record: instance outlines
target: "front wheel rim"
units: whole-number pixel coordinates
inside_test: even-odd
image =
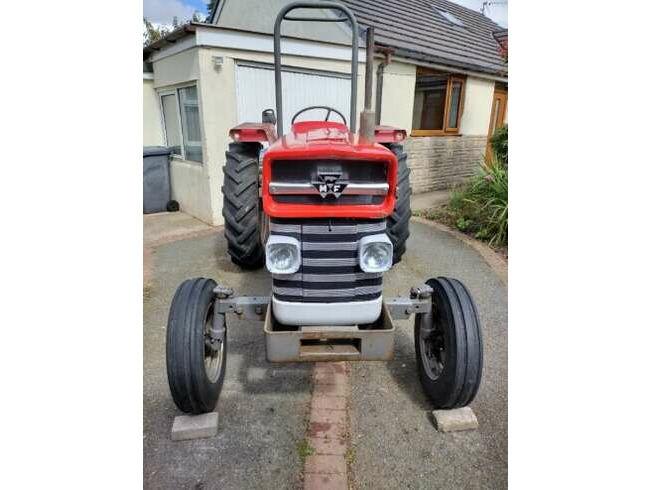
[[[422,361],[423,366],[428,377],[436,381],[442,374],[444,370],[446,361],[446,355],[443,329],[441,324],[439,315],[434,310],[432,313],[432,320],[430,328],[421,328],[419,342]]]
[[[214,317],[214,304],[212,304],[206,314],[204,325],[204,334],[205,338],[204,347],[204,364],[207,377],[211,383],[215,383],[220,378],[223,362],[223,358],[225,339],[225,335],[222,341],[217,341],[214,344],[210,342],[210,329],[213,323]]]

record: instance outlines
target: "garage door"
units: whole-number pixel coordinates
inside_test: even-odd
[[[345,75],[327,72],[303,71],[297,69],[283,68],[282,81],[283,95],[284,127],[286,132],[290,126],[290,120],[297,111],[307,106],[320,105],[327,105],[337,109],[349,120],[350,88],[350,77]],[[261,122],[261,114],[264,109],[276,108],[275,103],[274,72],[271,65],[263,65],[238,63],[236,69],[236,80],[238,111],[238,122]],[[324,118],[326,111],[314,110],[300,116],[298,120],[312,119],[312,120]],[[329,120],[340,121],[339,117],[334,113]]]

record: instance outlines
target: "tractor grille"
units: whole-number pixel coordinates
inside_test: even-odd
[[[371,205],[380,204],[384,201],[385,197],[380,195],[342,195],[338,198],[331,196],[322,197],[318,194],[306,195],[308,194],[298,195],[278,195],[274,196],[274,200],[279,203],[298,204],[321,205]]]
[[[289,236],[297,239],[301,244],[301,267],[297,273],[289,275],[273,275],[273,295],[281,301],[329,303],[373,300],[381,296],[382,288],[382,273],[367,273],[362,271],[359,265],[358,250],[358,241],[365,236],[386,232],[386,220],[336,219],[322,219],[304,220],[272,218],[270,224],[271,234]]]
[[[271,165],[271,178],[270,193],[276,202],[286,204],[330,205],[374,205],[381,204],[385,199],[388,192],[387,167],[387,162],[355,160],[274,160]],[[335,178],[335,182],[344,183],[345,187],[339,196],[331,195],[322,196],[315,185],[327,178]]]

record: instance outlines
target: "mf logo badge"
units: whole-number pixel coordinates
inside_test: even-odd
[[[331,195],[337,198],[342,194],[348,183],[340,181],[341,173],[334,172],[326,173],[322,173],[318,172],[318,181],[311,183],[318,191],[322,198],[324,198]]]

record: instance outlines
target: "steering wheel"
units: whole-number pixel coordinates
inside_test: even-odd
[[[292,118],[291,123],[293,125],[297,117],[301,114],[307,111],[315,109],[323,109],[328,110],[324,121],[328,121],[331,113],[334,112],[340,116],[343,121],[345,126],[347,126],[347,121],[345,117],[341,112],[334,108],[329,106],[309,106],[298,111]]]

